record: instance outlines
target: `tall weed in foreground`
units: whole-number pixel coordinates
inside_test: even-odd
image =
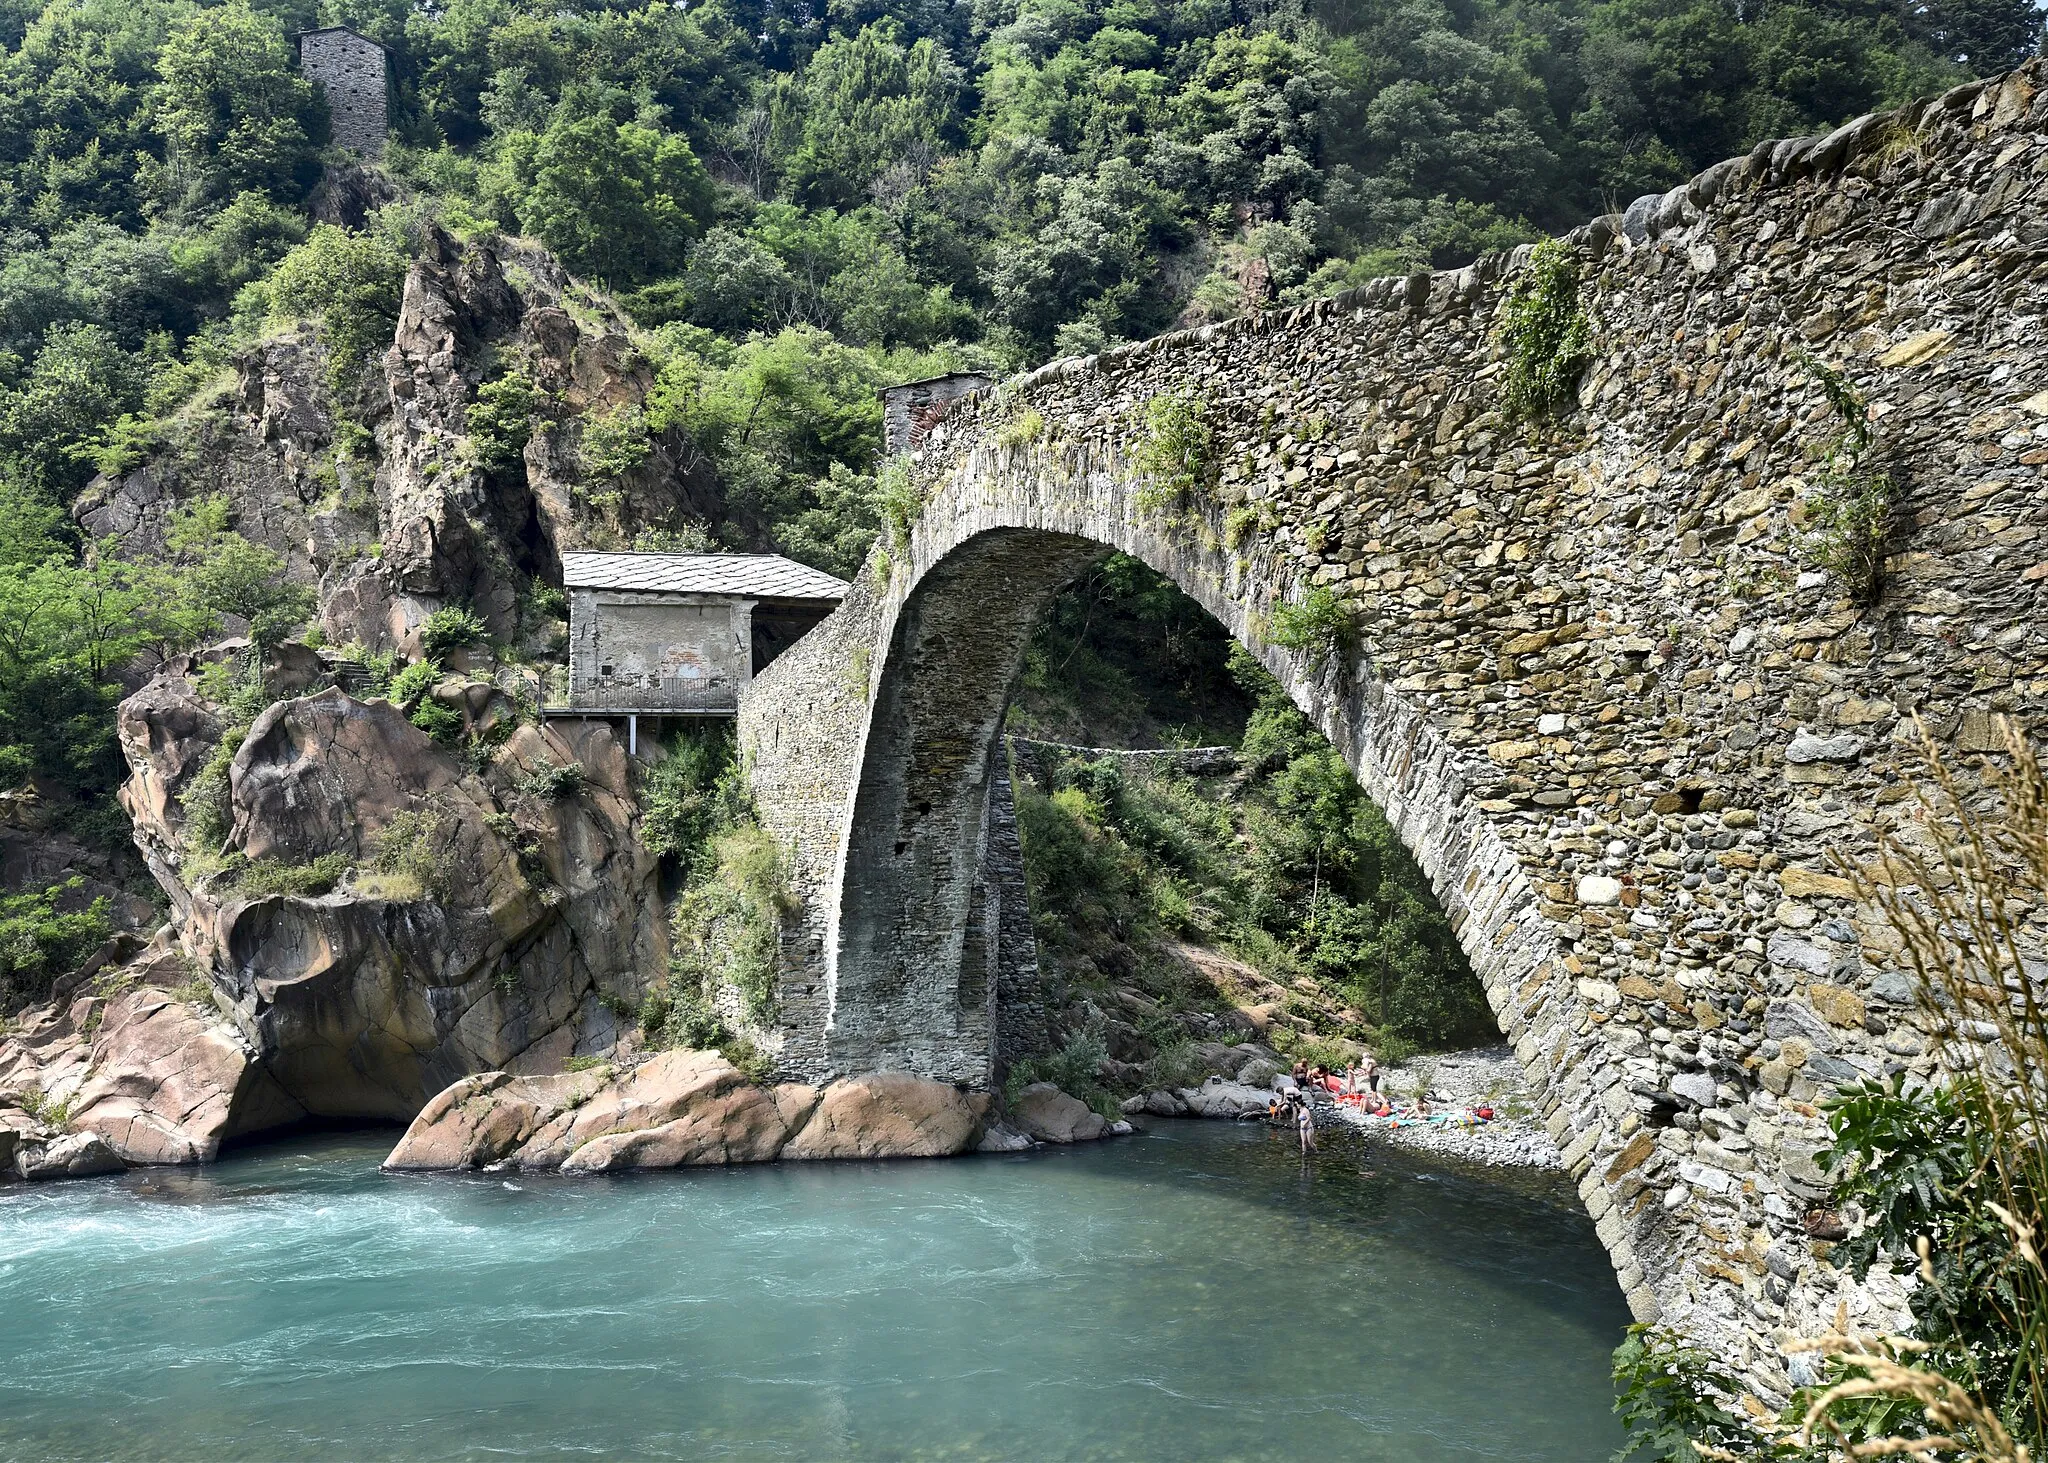
[[[1840,1460],[1888,1457],[2032,1463],[2048,1440],[2048,1264],[2048,1011],[2044,1011],[2041,913],[2048,908],[2048,783],[2037,753],[2009,722],[2001,722],[2004,756],[1984,763],[1981,794],[1960,782],[1922,727],[1926,772],[1917,820],[1886,832],[1874,866],[1838,861],[1864,901],[1882,913],[1920,982],[1922,1015],[1938,1055],[1939,1086],[1863,1083],[1828,1103],[1837,1203],[1863,1211],[1863,1227],[1836,1251],[1837,1261],[1859,1277],[1881,1256],[1916,1266],[1912,1336],[1853,1334],[1842,1311],[1831,1332],[1789,1345],[1823,1359],[1825,1382],[1800,1393],[1776,1421],[1756,1413],[1736,1431],[1736,1383],[1697,1365],[1676,1338],[1635,1329],[1616,1355],[1617,1407],[1631,1427],[1622,1458]]]

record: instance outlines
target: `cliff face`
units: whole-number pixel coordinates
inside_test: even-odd
[[[318,329],[299,328],[249,348],[219,385],[187,409],[154,460],[93,484],[76,509],[83,531],[132,558],[163,556],[173,513],[206,495],[225,494],[238,532],[282,555],[289,577],[315,587],[326,642],[418,656],[421,627],[435,608],[460,604],[483,618],[497,650],[455,653],[457,670],[398,704],[370,693],[343,653],[288,644],[264,657],[261,711],[251,716],[245,641],[160,665],[118,711],[135,842],[171,909],[150,944],[127,934],[0,1039],[0,1121],[21,1172],[74,1173],[105,1163],[209,1159],[226,1138],[311,1116],[410,1120],[435,1093],[472,1072],[553,1073],[575,1054],[631,1054],[634,1011],[668,959],[658,867],[641,842],[627,757],[607,726],[535,719],[536,668],[561,630],[530,589],[558,580],[562,549],[629,546],[643,530],[688,531],[718,518],[716,483],[681,433],[654,434],[627,472],[598,480],[582,466],[585,432],[637,409],[655,380],[617,315],[540,251],[512,240],[462,244],[434,230],[406,278],[390,346],[340,398]],[[9,867],[69,869],[79,858],[25,824],[7,845]],[[478,387],[511,381],[516,408],[477,415]],[[66,1121],[106,1150],[57,1147]]]
[[[336,688],[270,706],[248,731],[230,765],[226,840],[217,850],[200,845],[180,800],[219,743],[219,723],[182,676],[164,675],[122,706],[121,736],[135,773],[124,793],[147,863],[173,899],[180,946],[204,972],[240,1032],[277,1082],[307,1114],[409,1120],[432,1093],[471,1071],[554,1071],[567,1057],[614,1049],[647,982],[664,967],[666,951],[655,863],[639,841],[625,756],[606,726],[577,724],[568,732],[520,724],[481,765],[434,742],[386,700],[357,701]],[[585,770],[581,786],[551,795],[536,774],[576,762]],[[472,721],[485,729],[513,713],[503,695],[486,687]]]
[[[95,480],[75,509],[83,531],[136,558],[163,554],[170,515],[180,506],[215,492],[230,498],[238,531],[286,556],[292,577],[319,588],[321,626],[331,641],[417,653],[419,627],[435,607],[472,607],[498,636],[514,640],[543,627],[526,602],[528,585],[558,580],[564,549],[628,547],[642,531],[689,532],[721,516],[716,480],[682,432],[652,435],[644,458],[617,477],[596,478],[583,465],[583,443],[593,421],[612,421],[642,404],[655,378],[610,303],[571,280],[545,251],[509,239],[464,244],[433,228],[405,282],[392,342],[351,398],[336,400],[319,332],[304,326],[250,348],[234,362],[233,378],[186,410],[163,453],[123,476]],[[479,386],[505,381],[528,388],[533,410],[508,448],[470,431]]]

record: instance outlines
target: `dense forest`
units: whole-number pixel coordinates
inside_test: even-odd
[[[0,784],[32,784],[59,825],[108,847],[124,841],[112,714],[138,654],[198,644],[224,624],[286,634],[311,602],[211,504],[189,506],[163,564],[126,564],[80,537],[69,511],[92,477],[144,463],[189,402],[219,390],[236,351],[271,332],[312,321],[324,340],[344,450],[374,456],[375,440],[347,418],[369,363],[388,341],[405,272],[427,228],[528,234],[624,305],[659,376],[642,425],[681,426],[712,466],[729,512],[696,542],[776,548],[844,575],[860,563],[880,520],[878,384],[947,368],[1005,369],[1328,291],[1376,274],[1459,260],[1564,227],[1769,136],[1807,132],[2016,61],[2035,47],[2039,16],[2024,0],[1336,0],[1320,10],[1258,0],[845,0],[823,6],[708,0],[643,5],[146,0],[0,0]],[[392,145],[342,228],[324,96],[299,76],[293,36],[323,24],[349,24],[389,50]],[[469,411],[473,440],[514,450],[531,404],[510,375],[486,384]],[[47,924],[52,898],[36,889],[0,915]]]
[[[1417,1046],[1467,1046],[1498,1037],[1484,994],[1421,870],[1336,752],[1256,661],[1193,601],[1135,559],[1113,553],[1055,601],[1031,644],[1007,725],[1013,733],[1100,748],[1225,744],[1238,749],[1234,772],[1200,777],[1082,753],[1019,755],[1016,800],[1043,972],[1069,996],[1117,1011],[1121,992],[1134,991],[1164,1012],[1268,1006],[1264,1039],[1280,1050],[1337,1063],[1351,1059],[1350,1040],[1370,1040],[1385,1058]],[[1169,1027],[1156,1020],[1149,1040],[1107,1040],[1111,1057],[1143,1056],[1152,1082],[1189,1080]],[[1198,973],[1175,947],[1182,942],[1235,957],[1241,968],[1206,960]],[[1072,1061],[1057,1076],[1073,1091],[1087,1062]]]

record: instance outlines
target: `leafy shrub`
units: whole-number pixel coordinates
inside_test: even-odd
[[[440,808],[431,806],[395,814],[373,837],[368,873],[357,876],[356,887],[367,896],[397,902],[408,902],[429,897],[445,900],[449,891],[452,850],[450,846],[458,825],[453,817]]]
[[[1045,432],[1046,420],[1041,412],[1027,407],[1008,420],[998,431],[995,439],[999,445],[1012,448],[1026,446],[1037,441]]]
[[[396,243],[380,231],[353,232],[321,223],[279,263],[268,282],[271,315],[276,319],[317,318],[326,347],[328,384],[337,397],[351,393],[373,352],[381,351],[391,339],[409,260]]]
[[[332,851],[304,864],[292,864],[274,859],[253,860],[242,866],[234,878],[234,890],[240,896],[251,900],[271,896],[313,897],[329,893],[348,872],[352,861],[344,851]]]
[[[1014,1103],[1025,1087],[1042,1082],[1050,1083],[1109,1117],[1119,1111],[1114,1099],[1101,1084],[1098,1073],[1108,1049],[1101,1034],[1090,1030],[1072,1034],[1055,1052],[1026,1058],[1012,1064],[1005,1083],[1006,1100]]]
[[[1316,585],[1297,603],[1279,603],[1272,612],[1268,637],[1277,647],[1305,654],[1311,673],[1319,676],[1334,659],[1340,670],[1348,665],[1360,642],[1355,613],[1328,585]]]
[[[184,562],[178,575],[178,613],[171,638],[194,644],[210,633],[221,615],[232,615],[248,622],[250,639],[258,647],[274,646],[314,611],[316,597],[310,587],[286,579],[286,561],[272,549],[252,543],[228,527],[232,507],[225,494],[213,494],[173,513],[166,538],[169,546]]]
[[[487,627],[479,616],[466,607],[445,606],[431,612],[421,629],[422,650],[429,661],[442,661],[454,650],[485,642],[488,633]]]
[[[528,602],[534,615],[544,619],[562,620],[568,618],[569,608],[568,597],[562,588],[536,580],[530,587]]]
[[[735,760],[735,743],[730,726],[720,724],[678,734],[668,742],[666,758],[640,772],[641,836],[646,847],[656,855],[676,858],[686,878],[698,867],[716,833],[737,823],[745,814],[747,802],[743,778]]]
[[[1898,484],[1874,461],[1879,455],[1864,396],[1837,370],[1809,358],[1806,368],[1819,384],[1831,409],[1843,425],[1843,432],[1834,440],[1801,505],[1806,527],[1796,538],[1794,548],[1808,564],[1829,574],[1861,604],[1874,604],[1882,594],[1884,564],[1897,523]]]
[[[730,986],[737,991],[748,1019],[761,1024],[773,1019],[782,921],[797,908],[781,848],[765,830],[746,821],[715,838],[711,846],[712,866],[704,876],[687,888],[677,902],[674,924],[677,969],[704,987]]]
[[[1152,509],[1168,508],[1206,484],[1213,474],[1213,433],[1208,420],[1208,403],[1186,392],[1159,392],[1148,399],[1144,408],[1143,435],[1135,457],[1147,484],[1140,492],[1140,505]]]
[[[516,370],[480,384],[464,415],[471,459],[485,471],[500,471],[519,464],[530,438],[543,396],[535,380],[522,370]]]
[[[585,417],[579,445],[579,461],[585,477],[592,481],[611,481],[629,472],[646,460],[652,450],[648,422],[640,406],[628,404],[609,411],[592,413]]]
[[[1502,387],[1503,412],[1510,421],[1537,421],[1554,416],[1572,401],[1579,379],[1591,358],[1590,325],[1579,297],[1580,269],[1575,253],[1560,240],[1552,239],[1536,244],[1527,267],[1510,288],[1497,338],[1507,357]]]
[[[908,459],[899,456],[883,464],[877,476],[873,501],[886,534],[885,547],[892,556],[907,552],[913,530],[925,507],[923,496],[914,479]]]
[[[443,746],[457,749],[462,740],[466,723],[461,713],[428,697],[423,696],[408,715],[408,721]]]
[[[231,724],[224,732],[212,755],[180,796],[180,808],[184,818],[182,840],[188,850],[206,851],[218,848],[228,836],[231,824],[231,767],[248,733],[247,724]]]
[[[30,1087],[21,1094],[20,1103],[23,1111],[38,1122],[57,1129],[69,1128],[77,1095],[60,1100],[46,1093],[39,1087]]]
[[[587,778],[586,770],[578,760],[559,766],[543,754],[531,770],[519,779],[517,786],[521,794],[550,804],[578,795],[585,785]]]
[[[1646,1460],[1650,1463],[1703,1463],[1706,1456],[1696,1444],[1705,1443],[1743,1457],[1760,1452],[1757,1432],[1722,1401],[1740,1392],[1738,1384],[1719,1369],[1713,1357],[1686,1344],[1673,1333],[1639,1323],[1629,1327],[1626,1338],[1614,1354],[1613,1379],[1618,1393],[1614,1408],[1629,1430],[1628,1441],[1612,1457],[1611,1463]]]
[[[65,896],[80,888],[83,881],[76,877],[38,892],[0,896],[0,1011],[8,1011],[48,998],[50,983],[74,969],[107,939],[112,930],[105,899],[98,899],[85,909],[60,913],[58,906]]]
[[[384,693],[393,704],[402,706],[423,697],[440,679],[443,673],[442,668],[436,660],[428,659],[408,664],[385,680]]]

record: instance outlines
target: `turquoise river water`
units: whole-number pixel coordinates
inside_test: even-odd
[[[1515,1460],[1590,1463],[1619,1445],[1605,1369],[1627,1315],[1590,1223],[1561,1179],[1483,1179],[1337,1139],[1307,1168],[1261,1127],[1179,1121],[1134,1138],[1074,1149],[965,1160],[701,1170],[595,1181],[380,1174],[393,1134],[303,1137],[248,1150],[208,1168],[0,1190],[0,1459],[753,1459]]]

